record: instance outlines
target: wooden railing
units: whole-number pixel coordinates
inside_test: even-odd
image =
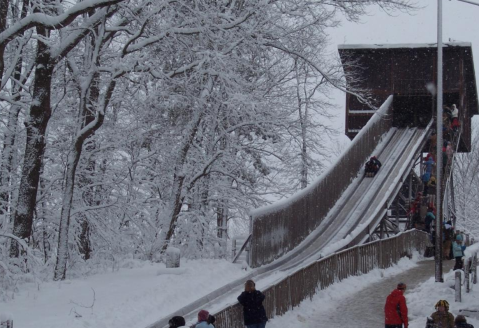
[[[368,158],[380,142],[382,136],[386,134],[392,127],[392,102],[393,96],[390,96],[376,113],[354,139],[349,147],[332,167],[326,172],[314,183],[292,197],[278,204],[252,211],[251,217],[252,223],[251,233],[252,237],[250,246],[249,263],[250,267],[257,267],[272,262],[297,246],[317,227],[327,215],[356,176]]]
[[[296,307],[304,300],[312,297],[318,291],[326,288],[334,283],[355,275],[365,274],[375,268],[387,268],[398,262],[400,258],[411,255],[414,250],[424,253],[428,240],[428,235],[424,232],[417,230],[411,230],[391,238],[376,241],[339,252],[319,260],[306,267],[299,270],[272,286],[262,291],[266,296],[264,304],[268,318],[279,316]],[[244,328],[242,306],[238,302],[215,314],[217,328]]]

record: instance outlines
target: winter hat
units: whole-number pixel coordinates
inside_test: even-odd
[[[216,322],[216,318],[214,316],[210,315],[209,314],[207,322],[210,324],[212,324]]]
[[[445,311],[448,311],[449,307],[449,303],[445,300],[440,300],[436,303],[435,307],[437,310],[439,306],[443,306],[445,307]]]
[[[172,328],[177,328],[183,326],[185,326],[186,323],[184,318],[180,316],[175,316],[169,320],[169,327]]]
[[[206,321],[207,321],[209,316],[209,312],[205,310],[200,310],[198,313],[198,320],[199,322]]]
[[[405,290],[407,286],[406,285],[406,284],[401,282],[397,284],[397,289],[401,290]]]
[[[456,240],[461,240],[462,239],[460,235],[457,235],[456,238]]]
[[[465,316],[461,315],[458,315],[455,320],[455,324],[467,323]]]

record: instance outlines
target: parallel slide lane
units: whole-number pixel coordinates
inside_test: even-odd
[[[244,281],[248,279],[254,279],[261,288],[265,289],[292,273],[323,257],[333,253],[347,246],[358,244],[365,240],[365,236],[378,224],[388,204],[396,195],[405,176],[413,164],[414,154],[418,153],[426,141],[432,124],[431,122],[425,129],[411,128],[399,129],[393,128],[385,136],[383,141],[371,156],[376,155],[383,164],[381,168],[374,178],[366,178],[363,174],[351,184],[321,224],[298,246],[293,250],[272,263],[256,269],[251,270],[249,274],[228,284],[189,304],[152,324],[147,328],[167,328],[169,319],[175,315],[182,315],[189,321],[193,321],[198,311],[204,308],[214,314],[224,308],[226,304],[232,304],[236,302],[236,298],[243,290]]]

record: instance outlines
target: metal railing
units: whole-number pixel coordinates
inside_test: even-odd
[[[232,262],[235,263],[237,263],[236,262],[242,253],[243,252],[244,252],[251,238],[251,234],[250,234],[243,243],[241,247],[237,253],[236,250],[236,246],[238,245],[235,245],[235,249],[233,251],[234,257]]]
[[[251,215],[252,225],[251,229],[252,235],[249,257],[249,265],[254,268],[271,262],[280,257],[301,243],[322,221],[357,175],[365,162],[380,142],[382,136],[392,128],[392,97],[391,95],[355,138],[349,147],[332,167],[326,172],[314,183],[287,200],[283,201],[281,205],[275,204],[269,207],[261,208],[253,211]]]
[[[447,157],[447,162],[443,163],[444,169],[443,177],[441,180],[441,194],[442,214],[446,209],[444,206],[446,203],[446,199],[449,189],[453,194],[454,188],[452,184],[453,168],[455,159],[459,146],[462,130],[462,121],[459,130],[453,134],[452,147],[455,147],[451,157]],[[454,214],[456,211],[454,206],[452,210]]]
[[[319,260],[295,272],[274,285],[262,291],[265,295],[264,307],[268,318],[282,315],[300,304],[303,300],[313,297],[318,291],[326,288],[334,283],[355,275],[365,274],[375,268],[387,268],[398,262],[400,258],[411,255],[414,249],[424,253],[428,240],[427,233],[417,230],[411,230],[391,238],[376,241],[339,252]],[[243,321],[243,310],[241,304],[237,303],[223,309],[215,314],[216,320],[216,328],[244,328]]]

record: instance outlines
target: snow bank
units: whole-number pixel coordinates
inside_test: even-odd
[[[369,304],[376,304],[376,308],[382,308],[385,299],[374,299],[369,296],[372,290],[378,287],[378,283],[387,278],[392,278],[400,274],[403,278],[406,271],[417,266],[417,262],[425,259],[416,252],[411,259],[403,258],[397,264],[385,270],[375,269],[364,275],[350,277],[327,288],[318,292],[311,300],[307,299],[291,311],[280,317],[276,317],[269,321],[267,327],[272,328],[295,327],[334,328],[339,327],[330,324],[339,321],[337,309],[349,304],[353,295],[364,295],[363,300]],[[448,301],[450,305],[450,311],[455,317],[459,314],[468,314],[465,310],[479,310],[479,285],[470,284],[472,289],[470,293],[465,293],[465,287],[462,288],[462,302],[455,302],[455,272],[451,270],[444,274],[444,283],[436,283],[433,275],[412,289],[407,290],[406,297],[408,308],[409,328],[425,328],[426,318],[435,311],[434,306],[438,300],[443,299]],[[365,327],[357,322],[364,320],[364,315],[375,316],[381,321],[376,327],[383,327],[383,313],[366,313],[362,312],[344,316],[348,318],[355,317],[356,321],[349,322],[345,325],[343,319],[340,327]],[[466,256],[470,256],[475,252],[479,252],[479,244],[475,244],[466,249]],[[479,317],[469,316],[467,322],[479,328]]]
[[[13,315],[10,313],[0,313],[0,323],[3,322],[11,320],[13,320]]]
[[[331,322],[325,324],[321,321],[316,321],[312,318],[328,318],[324,321],[335,321],[331,317],[340,304],[344,303],[352,294],[364,291],[366,294],[368,289],[376,283],[386,278],[394,276],[409,269],[416,267],[418,261],[423,259],[416,251],[411,259],[403,258],[395,265],[386,269],[375,269],[366,274],[358,276],[352,276],[334,284],[323,290],[318,291],[311,300],[308,299],[304,301],[297,307],[280,317],[276,317],[268,322],[268,328],[276,328],[291,327],[298,328],[302,327],[327,328],[340,328],[336,326],[331,326]],[[354,321],[349,325],[340,327],[358,327]],[[367,312],[361,315],[368,315]]]
[[[202,297],[232,281],[246,275],[240,264],[233,264],[224,260],[200,260],[190,261],[184,260],[181,268],[166,269],[164,264],[141,262],[142,267],[130,269],[120,267],[119,271],[91,276],[86,278],[39,284],[34,283],[18,286],[19,290],[9,302],[0,302],[0,312],[14,316],[15,327],[28,328],[106,328],[113,327],[117,328],[146,327],[160,318],[170,314],[193,300]]]

